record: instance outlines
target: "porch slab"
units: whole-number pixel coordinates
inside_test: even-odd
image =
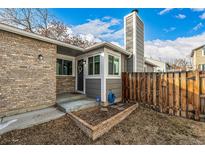
[[[59,110],[63,111],[63,112],[67,113],[80,110],[85,109],[92,107],[97,106],[96,101],[93,99],[87,98],[83,98],[85,99],[76,100],[71,102],[59,103],[58,106]]]
[[[86,98],[86,95],[77,93],[61,93],[63,94],[58,94],[57,96],[57,100],[56,100],[58,104],[60,103],[64,103],[73,101]]]
[[[2,118],[0,122],[0,135],[7,132],[17,129],[22,129],[30,127],[34,125],[37,125],[43,123],[59,118],[64,115],[66,114],[58,110],[54,107],[49,107],[51,108],[47,108],[30,112],[28,112],[12,116]]]

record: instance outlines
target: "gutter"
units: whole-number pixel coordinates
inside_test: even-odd
[[[57,45],[69,48],[80,51],[82,51],[83,53],[84,49],[80,47],[79,47],[66,43],[65,43],[61,41],[55,40],[47,37],[41,36],[40,35],[29,32],[27,32],[23,30],[10,26],[9,26],[5,24],[0,23],[0,30],[6,31],[12,33],[27,37],[42,41]]]

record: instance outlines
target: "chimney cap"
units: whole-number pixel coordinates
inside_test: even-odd
[[[137,9],[133,9],[132,12],[140,13],[139,12],[139,10]]]

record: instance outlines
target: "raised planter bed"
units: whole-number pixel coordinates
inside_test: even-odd
[[[88,110],[84,110],[76,112],[71,113],[67,113],[69,114],[71,118],[76,124],[88,137],[92,138],[92,140],[96,140],[97,138],[101,136],[105,133],[109,131],[111,128],[119,123],[123,120],[129,115],[137,108],[138,104],[128,104],[122,107],[124,108],[123,110],[119,110],[116,108],[109,107],[108,110],[109,111],[102,111],[98,108],[92,108]]]

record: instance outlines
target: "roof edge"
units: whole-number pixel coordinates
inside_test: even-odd
[[[84,50],[85,49],[74,45],[73,45],[60,41],[53,39],[43,36],[33,33],[25,31],[15,27],[1,23],[0,24],[0,30],[6,31],[12,33],[27,37],[42,41],[58,45],[74,49],[74,50],[78,50],[83,52]]]
[[[109,42],[100,42],[102,43],[93,44],[95,45],[85,48],[85,52],[88,51],[96,49],[102,47],[110,47],[110,48],[120,52],[126,55],[130,55],[132,53],[129,53],[124,49],[116,45]]]

